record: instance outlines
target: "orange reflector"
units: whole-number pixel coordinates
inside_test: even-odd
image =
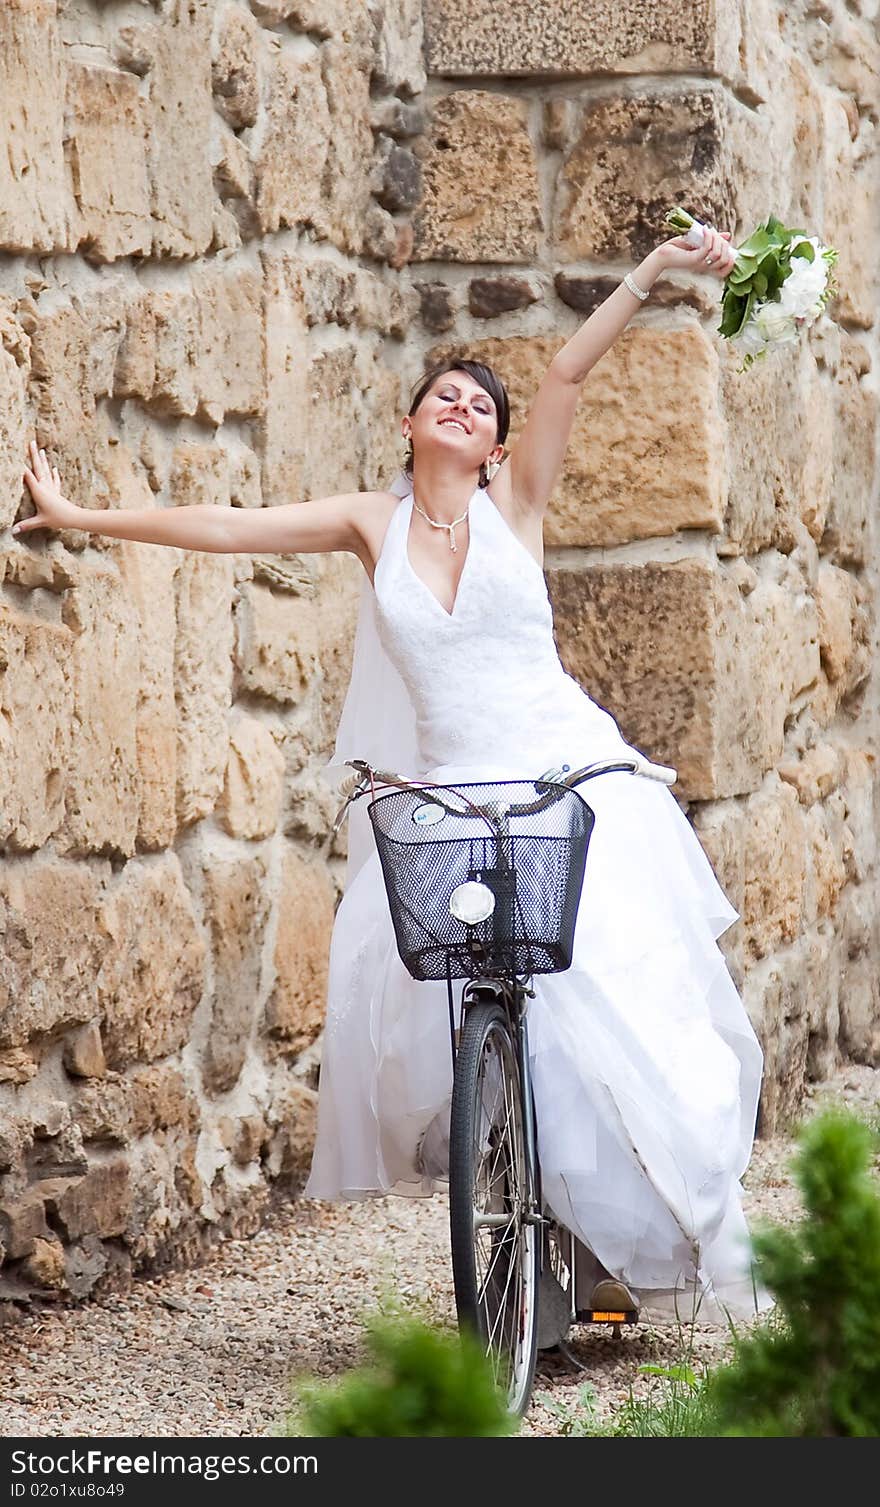
[[[592,1322],[626,1322],[628,1315],[624,1312],[614,1312],[592,1311],[591,1318]]]

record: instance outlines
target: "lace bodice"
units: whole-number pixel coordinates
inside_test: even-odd
[[[416,572],[409,558],[408,541],[413,502],[411,493],[401,499],[389,524],[374,576],[378,632],[385,650],[396,667],[415,709],[419,752],[425,768],[497,761],[540,772],[551,764],[564,762],[586,738],[595,741],[597,759],[624,746],[614,719],[592,701],[561,665],[553,634],[553,616],[543,571],[503,518],[486,490],[477,489],[470,503],[468,551],[451,614]]]

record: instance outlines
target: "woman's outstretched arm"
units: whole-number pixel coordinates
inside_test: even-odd
[[[63,496],[58,468],[50,467],[44,452],[30,443],[31,466],[23,473],[37,512],[13,526],[15,536],[40,528],[72,528],[113,537],[206,552],[233,553],[267,553],[348,551],[363,555],[362,533],[356,521],[368,494],[353,493],[260,509],[241,509],[211,504],[131,510],[81,508]]]
[[[526,510],[543,513],[561,469],[583,383],[592,369],[618,338],[642,302],[622,281],[553,358],[529,409],[527,420],[505,464],[513,501]],[[631,277],[643,292],[649,292],[657,278],[670,268],[684,268],[724,277],[732,270],[736,256],[730,244],[730,232],[712,231],[702,245],[694,248],[679,236],[659,244],[634,270]]]

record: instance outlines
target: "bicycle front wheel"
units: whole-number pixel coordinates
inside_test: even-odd
[[[453,1275],[459,1327],[473,1332],[485,1349],[497,1382],[506,1393],[510,1410],[518,1414],[525,1412],[531,1393],[536,1355],[540,1261],[538,1228],[531,1220],[530,1180],[523,1109],[523,1090],[514,1043],[505,1014],[496,1004],[478,1004],[467,1009],[457,1057],[450,1121],[450,1216]]]

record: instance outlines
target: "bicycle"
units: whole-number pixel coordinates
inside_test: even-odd
[[[398,951],[413,978],[446,980],[453,1082],[449,1131],[450,1236],[457,1322],[480,1338],[512,1413],[523,1414],[531,1396],[543,1306],[542,1349],[563,1345],[572,1322],[633,1323],[638,1315],[631,1310],[593,1310],[579,1301],[577,1270],[585,1246],[544,1211],[529,1060],[527,1014],[535,974],[563,971],[571,965],[576,922],[594,813],[574,787],[606,773],[625,772],[672,784],[677,772],[638,756],[597,761],[571,773],[568,764],[533,779],[441,786],[376,769],[360,759],[347,761],[355,772],[342,789],[345,800],[333,826],[336,833],[351,803],[370,792],[369,814],[382,868]],[[464,980],[458,1015],[453,996],[453,979]]]

